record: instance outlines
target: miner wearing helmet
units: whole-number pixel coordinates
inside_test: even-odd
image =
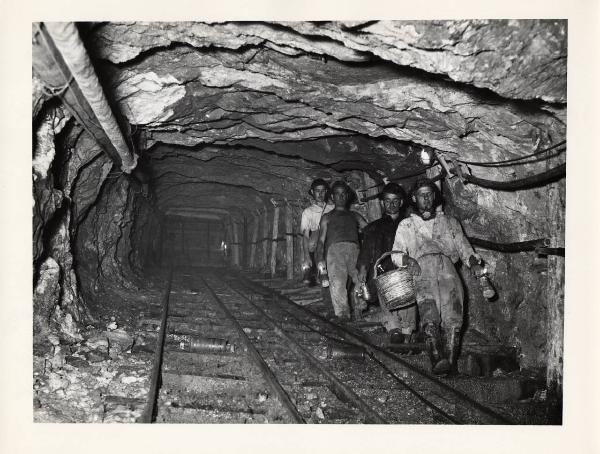
[[[376,262],[383,254],[392,250],[396,231],[400,222],[404,217],[407,196],[403,188],[398,183],[387,183],[378,196],[384,213],[381,218],[370,223],[363,231],[363,240],[357,264],[359,281],[367,285],[370,301],[376,301],[376,289],[373,282],[373,268]],[[366,320],[381,322],[389,333],[391,343],[401,343],[410,341],[416,325],[416,305],[394,311],[390,311],[380,300],[380,309],[365,316]],[[390,258],[386,256],[379,264],[380,272],[387,272],[394,268]]]
[[[415,291],[420,320],[434,374],[445,374],[455,370],[460,341],[460,336],[463,320],[463,286],[454,264],[461,260],[470,267],[481,263],[463,232],[461,225],[457,219],[440,211],[436,211],[436,207],[442,203],[441,193],[437,187],[430,179],[422,178],[415,183],[411,193],[411,198],[415,211],[398,225],[392,250],[401,251],[405,254],[392,254],[392,261],[399,266],[407,264],[408,257],[416,259],[418,266],[414,270]],[[441,334],[445,334],[445,346],[442,346]]]

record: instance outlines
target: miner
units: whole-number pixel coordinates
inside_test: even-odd
[[[312,183],[309,192],[314,201],[310,206],[303,210],[301,217],[301,228],[302,240],[301,245],[303,260],[302,264],[303,276],[303,281],[306,285],[313,286],[316,282],[316,264],[314,255],[318,238],[319,224],[323,215],[334,208],[333,204],[327,203],[329,192],[329,186],[327,182],[321,178],[317,178]]]
[[[399,223],[392,248],[405,254],[392,254],[392,261],[399,266],[407,264],[407,256],[416,259],[419,267],[414,274],[415,291],[421,326],[425,336],[426,345],[432,365],[432,369],[435,374],[444,374],[455,371],[463,319],[463,285],[454,266],[460,259],[470,267],[479,269],[480,260],[465,236],[458,219],[435,210],[437,206],[442,204],[442,196],[436,185],[428,178],[420,178],[415,184],[411,193],[411,199],[416,212]],[[445,352],[441,339],[441,334],[445,334]]]
[[[351,313],[348,301],[347,281],[349,276],[355,287],[359,285],[356,266],[359,250],[359,230],[365,226],[366,222],[360,214],[348,209],[351,190],[344,181],[336,181],[332,186],[331,191],[334,204],[334,209],[323,216],[320,222],[320,232],[316,252],[319,270],[328,274],[330,291],[334,312],[337,317],[346,320],[351,320]]]
[[[405,213],[406,194],[402,187],[395,183],[387,183],[378,196],[384,213],[381,218],[370,223],[363,231],[363,239],[357,263],[359,281],[367,285],[372,300],[376,300],[376,291],[373,281],[373,268],[376,262],[384,253],[392,250],[397,228]],[[391,312],[384,303],[380,302],[380,310],[366,316],[366,319],[373,321],[380,321],[390,334],[390,343],[396,343],[409,342],[415,329],[416,321],[416,305]],[[389,256],[379,263],[380,272],[386,272],[392,270],[394,266]]]

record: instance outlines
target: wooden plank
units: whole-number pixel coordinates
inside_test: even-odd
[[[267,417],[263,414],[249,413],[241,411],[227,411],[221,408],[209,409],[179,408],[163,408],[157,417],[157,422],[176,423],[215,424],[232,423],[230,424],[268,423]]]
[[[265,385],[233,378],[223,378],[199,375],[181,374],[166,372],[162,372],[162,382],[164,388],[178,389],[184,391],[193,392],[197,394],[210,394],[220,392],[225,392],[233,394],[244,394],[252,390],[266,389]]]

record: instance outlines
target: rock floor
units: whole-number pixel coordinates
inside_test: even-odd
[[[68,344],[54,336],[50,336],[51,345],[34,345],[33,378],[33,416],[35,422],[133,423],[142,413],[149,388],[149,380],[152,364],[152,354],[139,349],[132,350],[141,328],[138,322],[152,306],[160,304],[160,292],[150,283],[145,288],[112,290],[111,294],[104,295],[107,313],[81,331],[82,341]],[[549,398],[543,389],[529,390],[525,398],[509,386],[503,394],[510,395],[510,402],[486,402],[497,409],[509,414],[519,423],[550,424],[560,423],[560,417],[556,413],[559,403]],[[302,305],[322,306],[323,302],[314,288],[304,288],[297,282],[286,282],[282,280],[264,280],[263,283],[278,289]],[[491,380],[534,380],[534,373],[527,371],[515,371],[507,373],[498,368],[493,371]],[[489,384],[483,376],[476,382],[481,386],[473,388],[476,398],[490,396]],[[427,368],[425,354],[408,356],[411,363]],[[456,379],[459,390],[464,383]],[[500,387],[493,385],[494,390],[501,393]]]

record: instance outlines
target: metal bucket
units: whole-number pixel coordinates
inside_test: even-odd
[[[382,260],[393,253],[403,253],[400,251],[391,251],[383,254],[376,262],[374,266],[373,278],[380,303],[385,305],[389,310],[393,310],[413,304],[415,301],[415,295],[413,277],[406,267],[401,268],[386,272],[378,276],[378,272],[377,267]]]

